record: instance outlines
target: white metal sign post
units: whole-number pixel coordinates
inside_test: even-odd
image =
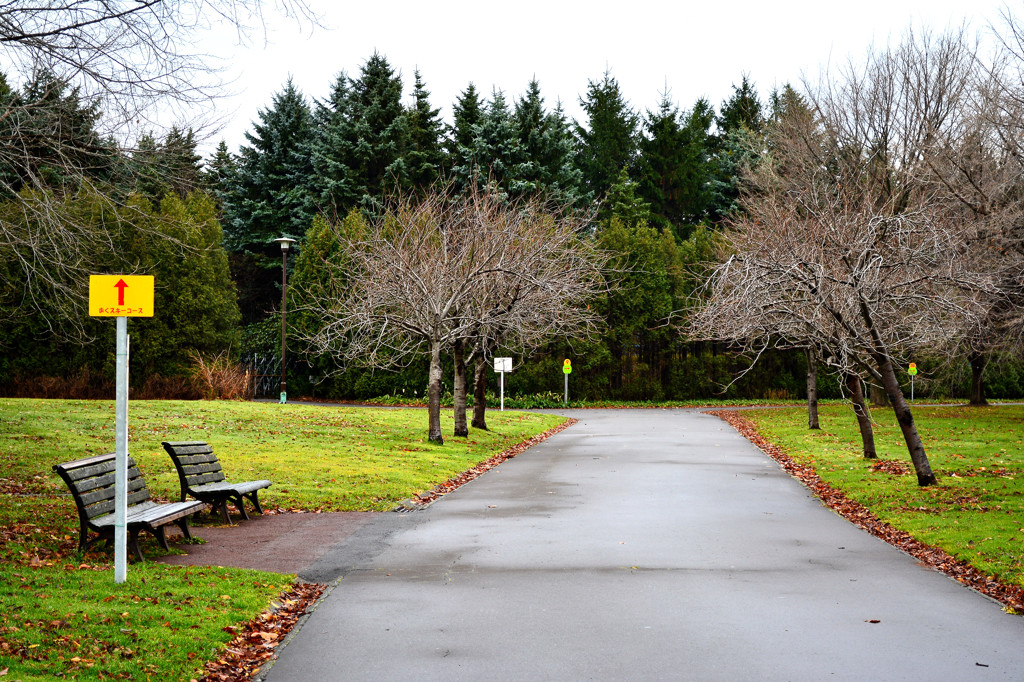
[[[115,536],[115,582],[119,584],[126,581],[127,553],[126,549],[127,535],[126,526],[128,435],[127,423],[128,383],[128,347],[127,316],[118,316],[116,320],[116,449],[115,470]]]
[[[127,555],[127,532],[126,528],[128,437],[127,415],[128,411],[128,370],[129,340],[127,332],[127,316],[153,317],[154,281],[153,276],[92,275],[90,279],[89,310],[91,316],[116,316],[116,405],[114,506],[114,526],[115,582],[120,584],[126,581]]]
[[[914,399],[914,380],[915,376],[918,372],[917,368],[916,363],[910,363],[909,365],[908,372],[911,378],[911,403]]]
[[[500,410],[504,411],[504,376],[506,372],[512,372],[512,358],[508,357],[494,357],[494,370],[500,374]]]

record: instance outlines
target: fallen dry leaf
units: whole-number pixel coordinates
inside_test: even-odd
[[[289,591],[279,596],[279,608],[261,614],[238,629],[228,627],[223,630],[237,632],[236,636],[230,641],[223,657],[205,665],[206,674],[199,682],[241,681],[251,679],[274,655],[273,651],[324,591],[325,585],[314,583],[295,583]]]

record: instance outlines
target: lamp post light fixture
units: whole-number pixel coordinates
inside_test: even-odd
[[[281,368],[280,391],[279,403],[283,404],[287,402],[286,348],[286,312],[287,290],[287,255],[291,245],[297,241],[287,237],[282,237],[274,240],[276,243],[280,244],[282,252],[282,275],[281,330]]]

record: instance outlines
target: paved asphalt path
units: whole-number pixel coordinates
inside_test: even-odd
[[[772,461],[717,418],[688,410],[566,411],[581,422],[416,513],[385,514],[327,553],[304,577],[319,580],[342,579],[281,652],[264,679],[276,682],[339,680],[1024,680],[1024,618],[1005,615],[997,605],[854,527],[824,507]]]

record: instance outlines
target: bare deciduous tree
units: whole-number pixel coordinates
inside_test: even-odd
[[[264,0],[79,0],[72,2],[37,0],[29,2],[5,2],[0,5],[0,51],[22,76],[42,70],[81,90],[84,97],[101,97],[108,118],[126,124],[155,103],[166,106],[173,102],[189,104],[218,98],[220,87],[216,58],[197,49],[201,31],[220,26],[232,27],[239,42],[265,27]],[[277,0],[274,11],[302,23],[318,21],[306,0]]]
[[[443,442],[440,424],[441,353],[455,348],[457,372],[456,405],[461,404],[461,422],[465,427],[465,361],[486,356],[497,342],[527,347],[551,336],[574,336],[591,331],[597,318],[586,309],[586,301],[604,285],[601,256],[579,233],[581,222],[546,212],[538,203],[508,204],[484,191],[457,196],[441,190],[419,199],[404,198],[368,224],[365,234],[336,234],[343,258],[323,264],[326,279],[345,283],[326,296],[308,290],[306,307],[322,324],[308,339],[315,352],[330,354],[341,360],[380,368],[400,364],[418,353],[427,352],[431,360],[428,381],[429,441]]]
[[[968,258],[969,238],[936,182],[928,182],[925,155],[937,132],[953,122],[957,90],[970,86],[966,65],[972,58],[960,41],[908,35],[898,49],[871,53],[863,68],[850,66],[837,77],[810,91],[811,110],[780,123],[773,139],[773,159],[750,174],[741,216],[730,231],[733,255],[713,273],[708,303],[694,321],[694,331],[704,336],[759,340],[770,339],[799,348],[814,343],[828,350],[833,365],[853,385],[851,374],[864,370],[883,386],[894,409],[921,486],[937,482],[895,372],[913,348],[949,349],[986,312],[976,292],[994,292],[990,273],[976,268],[977,262]]]
[[[97,252],[119,250],[115,233],[105,228],[106,222],[84,220],[72,200],[83,193],[110,213],[125,207],[109,184],[127,169],[120,144],[140,135],[140,126],[151,126],[158,108],[166,115],[197,114],[193,106],[209,104],[224,92],[216,59],[198,48],[200,32],[218,25],[231,27],[240,41],[264,25],[264,0],[82,0],[68,1],[0,2],[0,53],[6,72],[0,80],[0,201],[7,203],[0,224],[0,266],[7,280],[18,284],[16,293],[0,292],[0,304],[12,315],[25,310],[42,317],[54,331],[73,332],[79,323],[90,267]],[[303,23],[318,21],[305,0],[281,0],[274,8]]]

